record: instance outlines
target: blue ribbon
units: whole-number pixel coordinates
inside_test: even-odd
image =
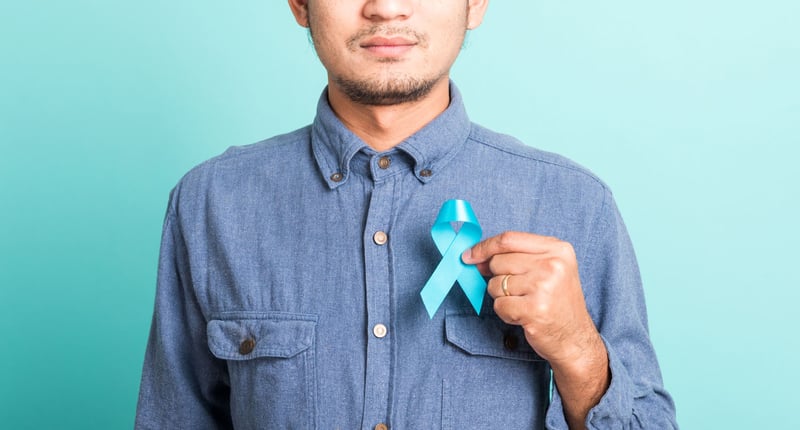
[[[464,292],[475,310],[479,315],[487,286],[486,282],[474,265],[466,265],[461,258],[462,253],[479,242],[482,234],[481,228],[469,203],[463,200],[448,200],[443,205],[431,230],[431,235],[439,251],[442,255],[442,259],[420,293],[422,300],[431,319],[434,315],[456,281]],[[458,222],[463,223],[457,233],[451,223]]]

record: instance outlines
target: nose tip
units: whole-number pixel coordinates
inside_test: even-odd
[[[372,21],[386,21],[391,20],[406,19],[412,15],[413,11],[413,1],[409,0],[370,0],[365,4],[364,11],[364,16]]]

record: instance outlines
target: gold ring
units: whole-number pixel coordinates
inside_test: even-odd
[[[503,278],[501,284],[502,290],[505,296],[509,296],[512,294],[509,294],[508,289],[508,279],[513,275],[509,274],[506,274]]]

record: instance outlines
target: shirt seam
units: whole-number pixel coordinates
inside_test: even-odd
[[[608,188],[605,183],[592,173],[583,167],[570,165],[565,163],[560,163],[527,154],[500,146],[480,138],[471,132],[468,138],[469,139],[475,142],[489,147],[504,153],[523,158],[546,164],[565,169],[579,173],[590,178],[601,186],[605,192]],[[532,146],[528,148],[534,149]]]
[[[588,230],[584,243],[586,259],[587,262],[595,261],[593,257],[599,247],[601,233],[600,230],[604,223],[603,220],[608,208],[609,191],[605,188],[603,195],[603,199],[598,212],[592,221]]]
[[[262,151],[266,153],[268,149],[275,149],[291,145],[301,144],[309,136],[294,136],[286,141],[280,141],[281,135],[276,137],[264,140],[247,145],[235,146],[229,147],[226,151],[199,164],[197,168],[207,165],[238,158]],[[308,126],[282,136],[288,137],[299,133],[308,129]]]

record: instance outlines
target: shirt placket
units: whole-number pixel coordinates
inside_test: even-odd
[[[367,320],[367,354],[364,404],[364,415],[362,421],[362,429],[387,430],[389,426],[391,377],[392,371],[392,342],[394,334],[391,329],[391,305],[390,294],[392,287],[391,283],[390,258],[392,208],[396,199],[392,174],[391,157],[386,155],[374,155],[369,162],[374,182],[363,238],[365,252]]]

